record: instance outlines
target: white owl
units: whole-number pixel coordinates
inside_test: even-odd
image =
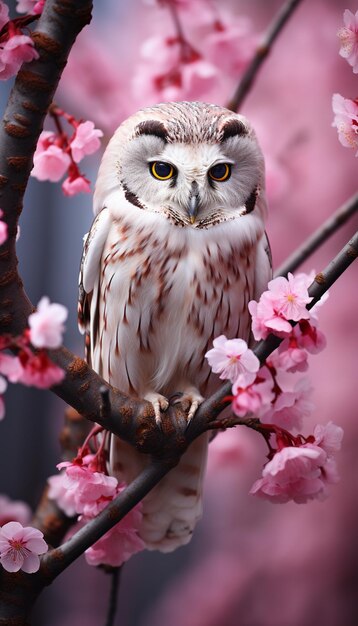
[[[254,132],[246,118],[219,106],[197,102],[163,103],[138,112],[120,126],[108,144],[99,170],[94,199],[95,220],[85,242],[81,272],[79,317],[81,329],[88,334],[88,359],[92,367],[107,381],[125,393],[144,398],[153,403],[158,424],[172,396],[188,407],[188,419],[192,418],[203,397],[219,386],[220,380],[210,372],[205,356],[215,337],[224,333],[228,338],[240,337],[249,341],[250,323],[247,304],[266,288],[271,272],[268,244],[264,228],[266,209],[263,157]],[[188,542],[201,512],[202,486],[209,437],[205,434],[192,443],[179,463],[143,501],[143,520],[139,533],[149,549],[168,551]],[[128,483],[143,469],[149,459],[113,435],[110,450],[110,472]]]

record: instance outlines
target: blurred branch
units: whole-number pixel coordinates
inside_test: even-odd
[[[275,276],[286,276],[289,272],[293,272],[308,258],[333,234],[353,216],[358,210],[358,193],[353,196],[328,219],[275,271]]]
[[[108,612],[105,626],[114,626],[115,622],[115,618],[117,607],[118,590],[119,586],[122,567],[116,567],[110,572],[111,580],[111,584],[109,601]]]
[[[250,90],[261,66],[266,58],[269,54],[275,41],[285,25],[301,1],[302,0],[288,0],[280,9],[270,24],[259,45],[251,62],[244,73],[236,90],[232,98],[226,106],[230,110],[237,112]]]

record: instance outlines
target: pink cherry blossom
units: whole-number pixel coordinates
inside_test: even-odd
[[[281,337],[288,336],[292,330],[292,326],[280,313],[275,307],[275,303],[268,290],[261,295],[259,302],[253,301],[249,301],[248,308],[252,318],[252,330],[255,340],[266,339],[270,332]]]
[[[220,379],[228,379],[239,386],[244,387],[249,385],[255,381],[256,374],[260,367],[260,362],[252,350],[248,349],[247,343],[241,339],[234,339],[228,340],[224,334],[213,340],[214,348],[208,351],[205,356],[213,372],[220,373]]]
[[[342,428],[338,426],[331,422],[327,423],[329,424],[323,425],[316,425],[314,431],[315,445],[320,446],[326,453],[329,458],[336,452],[340,450],[343,436],[344,433]]]
[[[58,146],[54,144],[56,137],[55,133],[47,131],[43,131],[40,136],[34,156],[34,166],[31,172],[31,175],[41,181],[48,180],[54,182],[58,182],[63,176],[71,164],[71,157]]]
[[[33,41],[29,36],[20,34],[20,35],[15,34],[6,41],[2,48],[0,56],[0,79],[5,80],[17,73],[23,62],[29,62],[39,57],[39,55],[35,49]]]
[[[95,129],[94,123],[91,121],[87,121],[79,124],[76,129],[75,135],[70,144],[73,158],[76,163],[80,162],[85,155],[89,155],[98,150],[100,146],[100,142],[99,138],[103,136],[103,132],[99,129]]]
[[[282,503],[292,500],[298,503],[304,503],[311,499],[317,498],[322,500],[328,496],[327,485],[337,483],[339,478],[333,454],[340,449],[343,432],[341,428],[330,422],[326,426],[316,425],[314,432],[314,436],[308,439],[315,443],[304,443],[303,445],[282,447],[265,466],[262,473],[262,478],[255,482],[250,493],[277,503]]]
[[[44,350],[40,350],[36,355],[29,352],[21,351],[19,356],[23,371],[17,381],[28,386],[32,386],[43,389],[46,389],[59,384],[65,378],[65,372],[53,363],[51,361]]]
[[[5,392],[7,388],[7,383],[5,379],[1,376],[0,377],[0,421],[4,418],[5,414],[5,405],[4,400],[2,396]],[[0,516],[1,514],[1,508],[0,510]]]
[[[17,12],[21,13],[34,14],[36,15],[41,14],[46,0],[17,0],[17,4],[16,8]]]
[[[1,245],[7,240],[8,234],[8,228],[7,223],[0,219],[0,245]],[[1,213],[0,216],[1,218]]]
[[[278,349],[277,354],[279,367],[289,372],[306,371],[308,368],[308,356],[306,350],[300,348],[298,342],[292,332],[290,336],[282,341]]]
[[[355,100],[347,99],[337,93],[333,95],[332,102],[332,106],[335,117],[332,126],[336,127],[338,131],[338,137],[341,144],[345,147],[356,149],[358,146],[358,102]],[[358,156],[358,149],[355,155]]]
[[[259,302],[253,301],[249,302],[248,308],[252,317],[252,329],[255,339],[264,339],[271,333],[281,337],[287,336],[292,332],[292,327],[288,320],[297,321],[304,319],[309,319],[310,313],[306,308],[306,304],[310,303],[312,299],[308,294],[308,286],[310,282],[305,274],[300,274],[295,277],[289,272],[288,278],[278,277],[272,280],[268,284],[268,290],[261,295]]]
[[[326,340],[325,336],[317,327],[314,321],[301,320],[294,328],[292,333],[298,347],[303,349],[312,354],[317,354],[323,350],[326,346]],[[315,310],[316,306],[311,311]]]
[[[63,462],[57,466],[59,469],[66,468],[65,474],[63,478],[63,487],[73,494],[73,499],[68,501],[75,507],[76,513],[83,514],[88,517],[92,517],[98,514],[118,493],[118,482],[116,478],[112,476],[108,476],[102,472],[94,471],[86,464],[82,465],[76,462]],[[91,455],[83,460],[89,462],[95,457]],[[64,497],[60,496],[62,501]]]
[[[154,36],[145,40],[140,47],[140,56],[149,64],[153,63],[153,59],[158,59],[160,64],[158,69],[160,69],[160,73],[170,72],[174,66],[178,64],[179,56],[179,41],[177,37],[172,37]]]
[[[234,397],[232,403],[232,410],[237,416],[242,417],[249,413],[253,413],[259,416],[263,412],[267,411],[269,406],[275,397],[273,391],[274,382],[270,373],[266,367],[262,367],[259,371],[256,379],[254,383],[246,387],[242,388],[235,383],[233,386],[232,392]]]
[[[142,519],[141,504],[135,507],[117,524],[84,553],[88,564],[96,566],[99,565],[109,565],[116,568],[129,559],[134,554],[146,548],[145,544],[138,534],[138,530]]]
[[[56,502],[58,506],[68,517],[72,517],[76,515],[75,491],[68,489],[65,485],[65,473],[63,472],[59,474],[48,477],[49,488],[48,493],[48,497]]]
[[[280,370],[276,375],[276,383],[279,387],[280,391],[272,405],[266,412],[260,415],[261,423],[271,423],[289,430],[301,430],[304,418],[310,415],[314,407],[313,403],[309,400],[313,390],[309,378],[306,377],[302,378]]]
[[[7,5],[1,0],[0,1],[0,31],[2,30],[4,26],[8,23],[9,19],[9,9]]]
[[[77,194],[81,192],[87,193],[91,192],[90,186],[90,182],[85,177],[81,175],[77,175],[76,177],[70,177],[66,178],[62,185],[63,194],[67,196],[72,196]]]
[[[0,373],[7,377],[10,382],[15,383],[19,381],[24,372],[24,369],[21,364],[20,359],[16,356],[9,355],[4,353],[0,352]]]
[[[29,336],[31,343],[38,348],[58,348],[62,343],[62,337],[65,329],[64,324],[68,315],[68,311],[63,305],[50,302],[48,297],[44,296],[39,302],[37,306],[37,311],[29,316],[28,321],[30,329]]]
[[[206,57],[213,65],[217,65],[222,71],[235,78],[239,76],[245,68],[248,62],[252,57],[257,44],[257,38],[250,35],[250,22],[245,19],[240,19],[231,24],[225,24],[220,20],[214,21],[214,29],[204,40]]]
[[[218,73],[218,69],[210,63],[203,59],[201,55],[186,42],[177,37],[156,37],[147,41],[142,48],[142,55],[146,62],[139,65],[133,79],[133,93],[139,102],[153,102],[187,100],[196,100],[215,85]]]
[[[277,308],[280,314],[287,320],[297,321],[309,318],[309,313],[306,308],[306,304],[310,303],[313,299],[308,295],[307,282],[304,276],[300,275],[294,277],[290,272],[287,277],[278,277],[272,280],[268,283],[268,287],[270,294],[274,301],[275,308]]]
[[[16,521],[23,525],[28,523],[31,517],[31,509],[25,502],[12,500],[5,495],[0,495],[0,527],[11,521]]]
[[[199,99],[206,93],[216,85],[218,73],[217,68],[213,65],[204,60],[198,59],[199,60],[183,64],[181,74],[182,94],[179,96],[189,100]]]
[[[292,500],[298,503],[305,503],[310,499],[325,496],[325,485],[321,478],[321,468],[325,463],[327,459],[325,452],[317,446],[307,445],[297,447],[286,447],[275,454],[273,458],[263,469],[262,478],[256,481],[251,489],[250,493],[271,501],[275,503],[284,503]]]
[[[49,549],[43,538],[43,533],[36,529],[31,527],[23,527],[19,522],[11,521],[2,526],[0,530],[0,564],[9,572],[16,572],[22,570],[27,573],[33,573],[39,570],[40,564],[39,555],[44,554]]]
[[[354,15],[350,10],[346,9],[343,14],[344,26],[339,30],[337,34],[340,40],[341,46],[339,53],[342,57],[347,59],[347,61],[353,68],[353,73],[358,73],[358,9]]]

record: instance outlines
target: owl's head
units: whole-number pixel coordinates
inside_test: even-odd
[[[109,194],[120,192],[122,199],[120,211],[138,209],[161,215],[176,225],[197,228],[208,228],[213,225],[254,211],[257,198],[264,188],[264,160],[254,132],[246,118],[221,107],[197,102],[160,104],[137,113],[122,124],[112,138],[103,157],[95,192],[95,212],[99,210],[106,204]]]

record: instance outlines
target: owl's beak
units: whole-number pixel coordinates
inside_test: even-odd
[[[193,181],[191,188],[188,205],[187,206],[187,211],[189,218],[191,224],[194,224],[198,212],[200,200],[199,193],[198,185],[196,181]]]

